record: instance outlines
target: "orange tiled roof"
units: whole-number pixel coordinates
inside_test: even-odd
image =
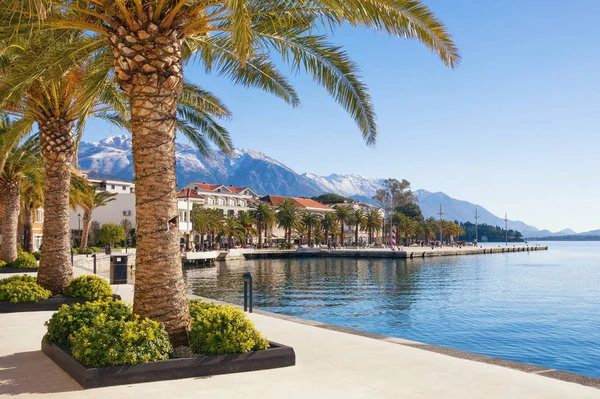
[[[191,189],[187,188],[189,189],[183,189],[178,191],[177,196],[179,198],[205,198],[197,193],[195,190]]]
[[[269,196],[262,197],[261,200],[269,203],[274,206],[278,206],[282,203],[287,199],[291,199],[296,203],[297,207],[302,209],[313,208],[325,210],[332,210],[332,208],[326,205],[320,203],[314,200],[305,198],[289,197],[282,196],[268,195]]]
[[[192,183],[199,189],[209,191],[213,191],[222,186],[224,185],[219,185],[200,183]]]

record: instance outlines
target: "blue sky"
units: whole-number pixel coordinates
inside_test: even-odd
[[[215,75],[205,75],[196,65],[185,69],[187,78],[220,96],[234,112],[234,119],[226,125],[232,134],[236,147],[259,150],[279,160],[300,173],[309,172],[324,175],[354,173],[370,177],[406,178],[416,188],[444,192],[451,196],[480,204],[494,213],[554,231],[568,227],[581,231],[600,228],[600,217],[598,211],[600,160],[600,37],[600,0],[573,0],[569,2],[548,0],[517,1],[427,0],[426,4],[446,23],[460,50],[463,60],[458,70],[448,69],[420,43],[388,37],[364,30],[340,29],[331,40],[343,45],[360,67],[373,98],[379,121],[379,139],[374,149],[366,146],[352,120],[324,91],[304,75],[293,76],[292,80],[303,101],[299,108],[292,108],[280,100],[258,91],[235,86]],[[119,132],[98,122],[88,124],[85,140],[94,141]]]

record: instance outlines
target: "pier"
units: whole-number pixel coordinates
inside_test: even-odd
[[[496,247],[488,246],[483,247],[438,247],[433,249],[430,247],[411,247],[404,249],[397,250],[385,249],[359,249],[355,248],[337,249],[307,248],[300,248],[296,250],[257,250],[250,252],[244,253],[245,259],[262,259],[285,258],[310,257],[362,258],[403,258],[408,259],[445,256],[481,255],[548,250],[548,246],[500,246]]]

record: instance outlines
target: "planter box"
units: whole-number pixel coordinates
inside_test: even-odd
[[[19,268],[7,267],[4,267],[0,268],[0,274],[3,273],[28,273],[38,272],[38,267],[32,268]]]
[[[67,348],[54,344],[48,344],[42,341],[42,351],[84,388],[91,388],[176,379],[261,370],[286,367],[295,365],[295,353],[293,348],[269,341],[270,348],[262,351],[238,354],[212,355],[193,358],[179,358],[141,364],[93,368],[88,368],[73,358]]]
[[[88,300],[81,298],[53,297],[48,299],[37,301],[39,302],[33,302],[11,303],[7,301],[0,301],[0,313],[26,312],[45,311],[53,311],[58,310],[61,305],[65,304],[69,305],[77,303],[84,303]],[[120,295],[113,295],[113,299],[120,300]]]

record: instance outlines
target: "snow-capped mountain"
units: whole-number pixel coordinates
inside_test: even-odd
[[[334,193],[367,202],[382,185],[384,179],[376,178],[366,178],[357,174],[320,176],[309,173],[299,174],[282,163],[260,152],[249,150],[237,149],[228,155],[215,151],[209,159],[200,155],[194,147],[178,143],[176,149],[178,186],[183,186],[193,181],[217,184],[229,184],[241,187],[249,187],[261,194],[271,194],[291,196],[311,196],[327,193]],[[131,149],[131,137],[126,134],[107,138],[99,142],[81,142],[79,150],[79,165],[81,169],[131,180],[133,176],[133,167]],[[415,190],[424,217],[436,217],[441,203],[445,219],[474,222],[474,213],[477,206],[480,222],[504,227],[504,220],[494,215],[483,207],[469,202],[455,199],[441,192],[432,193],[425,190]],[[525,236],[557,235],[577,234],[571,230],[564,230],[558,233],[552,233],[546,230],[540,230],[521,221],[509,221],[508,227],[519,231]]]

